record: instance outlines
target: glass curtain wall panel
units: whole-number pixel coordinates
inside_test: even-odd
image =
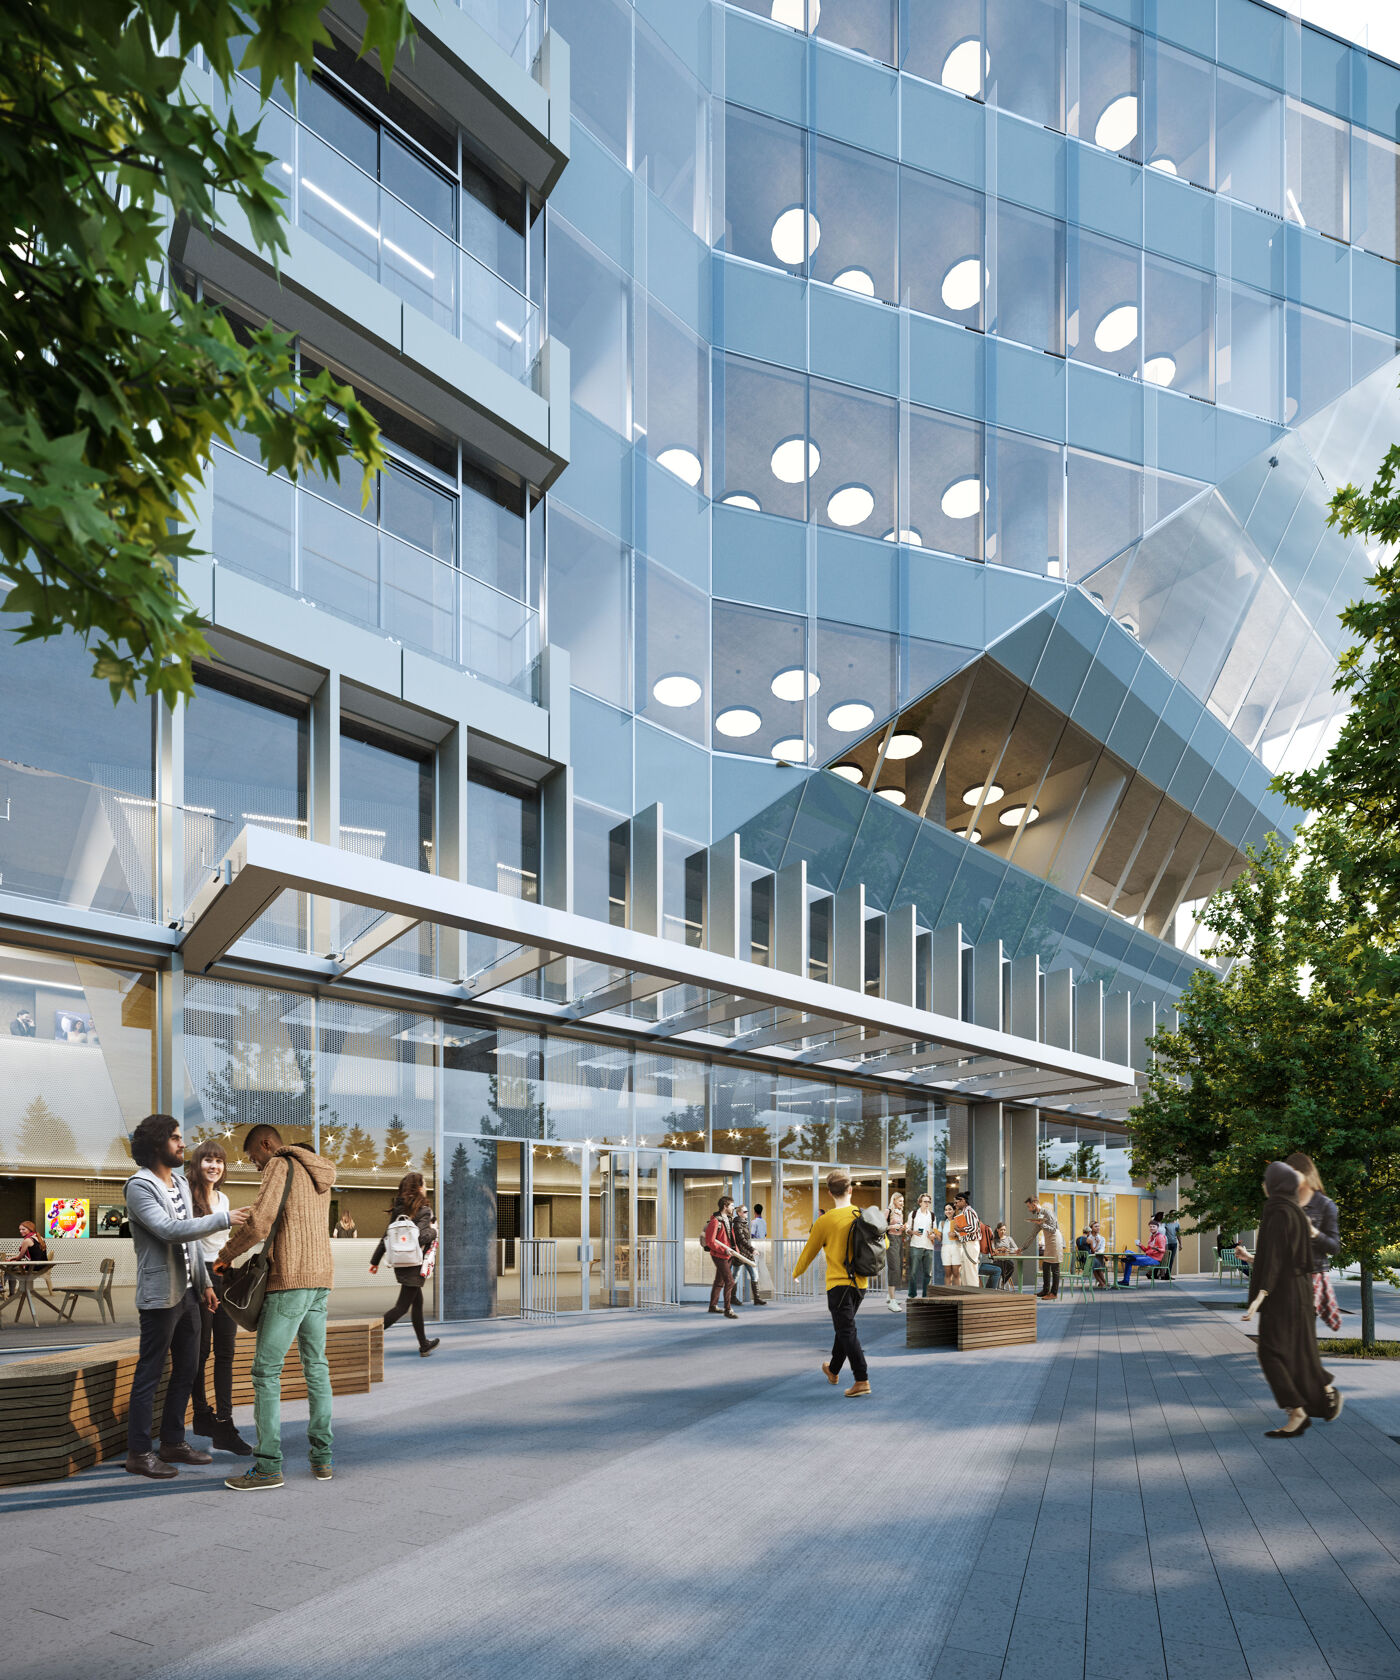
[[[899,230],[899,172],[892,162],[818,136],[812,146],[813,187],[811,197],[814,225],[821,229],[821,237],[810,253],[812,277],[858,295],[890,303],[900,301],[897,281]]]
[[[366,857],[430,873],[435,867],[434,813],[435,803],[434,756],[430,749],[415,747],[348,719],[342,724],[340,748],[341,807],[339,833],[341,848]],[[375,964],[422,973],[433,972],[433,929],[421,925],[376,955]],[[381,912],[345,907],[340,910],[338,939],[343,947],[378,920]]]
[[[900,178],[901,301],[914,310],[979,330],[984,326],[984,309],[988,276],[984,251],[985,196],[975,190],[905,167]]]

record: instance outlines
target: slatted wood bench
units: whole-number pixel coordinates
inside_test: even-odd
[[[932,1287],[927,1298],[910,1298],[906,1304],[906,1345],[910,1347],[953,1346],[965,1350],[1036,1342],[1036,1297],[1015,1292],[945,1285]]]
[[[127,1407],[140,1341],[132,1338],[26,1359],[0,1362],[0,1487],[59,1479],[126,1453]],[[383,1327],[380,1318],[329,1320],[326,1343],[333,1395],[364,1393],[383,1378]],[[235,1344],[233,1404],[252,1404],[251,1370],[256,1337],[240,1330]],[[283,1366],[281,1391],[284,1401],[306,1397],[306,1385],[295,1343]],[[159,1421],[167,1379],[161,1378],[152,1415]]]

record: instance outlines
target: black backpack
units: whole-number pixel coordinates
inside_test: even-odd
[[[881,1275],[885,1269],[887,1256],[885,1222],[883,1215],[877,1207],[859,1208],[849,1227],[845,1260],[846,1268],[852,1277],[872,1279]]]

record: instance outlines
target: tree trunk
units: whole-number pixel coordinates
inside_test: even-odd
[[[1372,1346],[1375,1342],[1375,1310],[1373,1288],[1373,1276],[1371,1270],[1363,1264],[1360,1271],[1361,1293],[1361,1339],[1364,1346]]]

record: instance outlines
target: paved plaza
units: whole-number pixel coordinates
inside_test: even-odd
[[[1379,1363],[1337,1366],[1351,1403],[1338,1423],[1287,1443],[1262,1438],[1276,1416],[1239,1319],[1206,1284],[1040,1309],[1038,1345],[975,1354],[904,1349],[903,1322],[870,1303],[862,1315],[875,1395],[849,1402],[820,1377],[826,1318],[814,1307],[772,1306],[733,1324],[695,1310],[536,1327],[500,1324],[449,1328],[434,1360],[419,1361],[408,1334],[391,1335],[383,1387],[337,1402],[336,1480],[314,1483],[299,1446],[304,1404],[286,1407],[289,1482],[282,1491],[240,1498],[221,1487],[231,1459],[156,1486],[108,1465],[59,1485],[0,1494],[6,1601],[0,1675],[227,1680],[565,1676],[603,1680],[697,1674],[718,1665],[776,1677],[826,1675],[859,1661],[886,1677],[958,1676],[960,1680],[1394,1680],[1400,1673],[1400,1411],[1400,1372]]]

